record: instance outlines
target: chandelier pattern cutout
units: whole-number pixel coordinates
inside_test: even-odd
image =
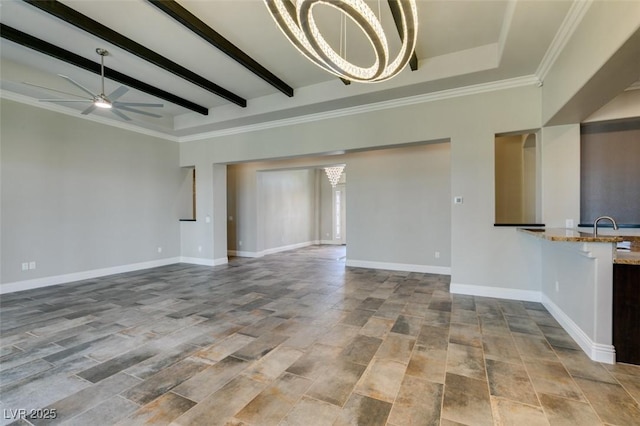
[[[343,79],[358,82],[381,82],[396,76],[409,62],[416,46],[418,28],[416,0],[397,0],[401,24],[400,33],[402,44],[397,56],[391,61],[390,57],[388,43],[380,20],[364,0],[264,0],[267,7],[278,27],[295,47],[314,64]],[[331,46],[322,35],[314,19],[313,8],[320,4],[328,5],[335,8],[358,25],[372,46],[376,58],[372,66],[366,67],[357,66],[346,59]]]
[[[337,184],[340,179],[340,178],[345,167],[344,165],[340,165],[342,166],[338,166],[326,167],[324,169],[326,174],[330,182],[332,187],[336,187]]]

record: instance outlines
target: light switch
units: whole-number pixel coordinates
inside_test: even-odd
[[[211,221],[211,219],[209,215],[208,214],[205,218],[205,222],[208,223],[212,222]]]
[[[461,196],[455,196],[454,199],[454,204],[463,204],[463,197]]]

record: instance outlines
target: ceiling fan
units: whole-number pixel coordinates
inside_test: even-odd
[[[69,77],[58,73],[58,75],[88,94],[90,98],[37,85],[30,83],[23,83],[28,85],[67,95],[83,99],[39,99],[40,102],[58,102],[62,103],[91,102],[90,106],[80,113],[86,115],[92,112],[97,108],[108,109],[119,117],[127,121],[132,119],[119,110],[122,110],[157,118],[159,118],[163,116],[134,108],[131,107],[163,107],[163,104],[155,103],[127,102],[122,102],[116,101],[129,90],[126,86],[121,86],[108,95],[104,94],[104,57],[109,55],[109,51],[97,47],[96,52],[101,58],[101,92],[97,95]]]

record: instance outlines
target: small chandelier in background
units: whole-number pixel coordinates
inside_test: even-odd
[[[337,184],[340,179],[340,178],[345,167],[343,164],[339,166],[325,167],[324,169],[327,176],[330,182],[332,187],[336,187]]]
[[[396,59],[389,58],[388,42],[379,19],[364,0],[264,0],[275,22],[292,44],[311,61],[327,71],[347,80],[359,82],[379,82],[387,80],[398,74],[407,65],[415,49],[418,28],[416,0],[396,0],[400,12],[402,45]],[[345,16],[350,18],[358,25],[373,47],[376,60],[371,67],[360,67],[348,61],[331,47],[322,35],[314,20],[313,7],[318,4],[324,4],[336,8]]]

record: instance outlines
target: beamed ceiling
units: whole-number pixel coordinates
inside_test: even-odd
[[[40,106],[79,114],[87,105],[38,103],[36,99],[56,97],[56,93],[25,84],[29,83],[62,91],[83,94],[57,74],[65,75],[96,92],[100,91],[100,58],[95,52],[96,48],[107,48],[105,94],[124,84],[131,89],[120,100],[126,102],[164,103],[164,107],[151,112],[162,114],[160,119],[129,113],[133,120],[129,125],[181,138],[347,108],[467,88],[535,84],[544,79],[550,58],[559,47],[560,37],[574,21],[584,3],[565,0],[418,0],[419,30],[415,59],[399,76],[386,82],[373,84],[348,84],[312,64],[292,46],[275,25],[262,0],[84,0],[64,1],[0,0],[0,20],[2,25],[1,54],[1,86],[4,97],[31,102]],[[355,62],[365,64],[373,57],[362,34],[350,27],[347,31],[347,57]],[[317,7],[317,20],[329,42],[339,44],[340,17],[331,7]],[[379,11],[393,51],[399,47],[400,41],[388,0],[368,1],[374,11]],[[96,111],[88,117],[123,122],[108,111]]]

